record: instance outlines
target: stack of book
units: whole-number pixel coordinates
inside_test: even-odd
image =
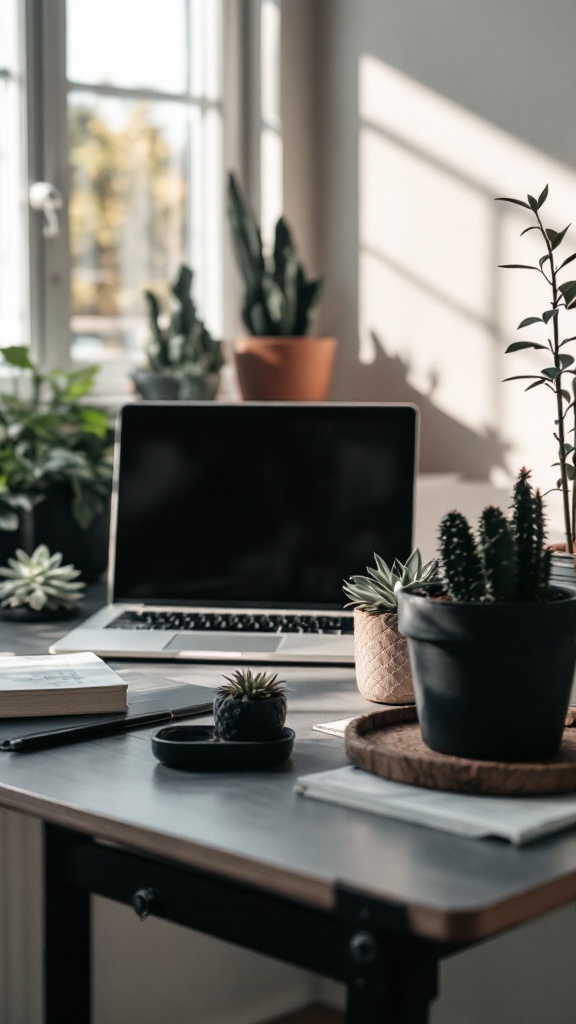
[[[576,588],[576,578],[575,559],[574,554],[554,551],[552,557],[551,566],[550,583],[555,585],[564,587],[569,586]]]
[[[17,656],[0,657],[0,718],[9,718],[125,712],[127,708],[127,683],[95,654],[88,652],[76,654],[21,657]]]

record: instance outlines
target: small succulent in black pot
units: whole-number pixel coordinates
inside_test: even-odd
[[[226,683],[217,689],[214,704],[214,722],[216,734],[222,739],[234,741],[258,741],[278,739],[282,733],[286,716],[286,699],[283,681],[278,680],[277,676],[263,671],[254,674],[251,669],[238,669],[229,677],[225,677]]]

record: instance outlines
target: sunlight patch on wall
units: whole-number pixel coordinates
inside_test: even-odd
[[[555,484],[553,431],[554,400],[545,388],[524,394],[522,382],[502,383],[504,377],[538,370],[547,363],[538,352],[503,354],[513,340],[546,340],[546,330],[515,333],[521,319],[539,314],[550,305],[549,288],[537,272],[497,269],[500,263],[535,263],[545,252],[536,232],[519,237],[522,230],[534,222],[529,211],[493,200],[502,195],[525,199],[527,192],[538,195],[547,182],[551,192],[543,212],[545,226],[561,231],[571,219],[576,223],[576,174],[570,169],[370,55],[361,56],[359,70],[359,293],[360,361],[371,364],[377,356],[376,346],[405,365],[407,382],[446,414],[480,434],[495,429],[508,447],[507,468],[512,477],[523,463],[532,468],[535,481],[544,490]],[[566,314],[562,336],[576,334],[576,312]],[[576,235],[567,234],[562,252],[566,257],[576,249]],[[560,278],[576,277],[569,267]]]

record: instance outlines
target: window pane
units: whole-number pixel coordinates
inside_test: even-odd
[[[187,0],[117,0],[99,0],[91,3],[86,0],[67,0],[67,72],[69,81],[136,88],[152,88],[167,92],[184,92],[187,87],[186,53],[187,45]]]
[[[69,118],[71,173],[70,220],[72,266],[71,279],[73,358],[99,359],[139,350],[147,333],[147,326],[143,289],[171,279],[186,253],[186,187],[190,130],[188,108],[178,104],[99,98],[86,93],[72,93],[69,98]]]

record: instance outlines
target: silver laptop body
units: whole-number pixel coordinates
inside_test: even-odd
[[[107,605],[49,648],[54,653],[90,650],[105,657],[263,663],[353,663],[352,611],[343,609],[342,580],[372,564],[375,550],[386,560],[405,559],[411,550],[417,453],[418,412],[413,405],[388,403],[302,403],[136,402],[120,410],[116,436]]]

